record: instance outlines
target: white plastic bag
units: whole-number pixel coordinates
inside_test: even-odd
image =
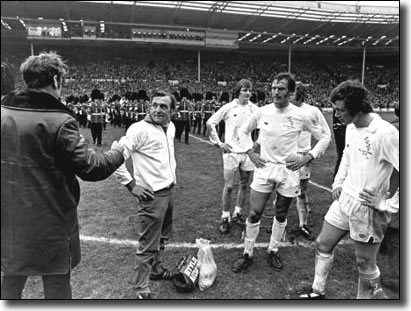
[[[214,260],[211,247],[210,245],[210,241],[205,239],[199,238],[201,239],[196,239],[196,244],[198,245],[199,249],[197,256],[198,259],[199,275],[198,285],[200,290],[203,291],[212,286],[215,280],[217,273],[217,266]]]

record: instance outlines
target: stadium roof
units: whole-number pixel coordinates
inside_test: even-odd
[[[316,1],[1,1],[2,20],[18,16],[22,19],[64,20],[69,21],[74,20],[88,22],[100,22],[172,27],[204,29],[216,29],[237,31],[239,35],[239,40],[242,44],[275,45],[324,45],[337,47],[342,46],[399,47],[399,22],[400,10],[399,6],[386,6],[368,5],[374,1],[344,1],[352,4],[341,4],[336,2]]]

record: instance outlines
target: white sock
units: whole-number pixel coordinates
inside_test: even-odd
[[[272,231],[269,244],[268,251],[273,251],[277,252],[278,251],[278,247],[280,244],[285,232],[285,229],[287,224],[287,220],[286,218],[285,222],[281,223],[277,221],[276,217],[274,217],[272,227]]]
[[[244,240],[244,254],[248,254],[251,258],[253,255],[253,251],[254,245],[259,233],[259,230],[261,221],[257,222],[258,223],[253,224],[249,222],[248,218],[247,217],[246,224],[246,228]]]
[[[380,276],[380,271],[378,267],[379,266],[377,266],[375,271],[374,271],[370,273],[366,273],[359,271],[358,287],[357,292],[357,299],[370,299],[371,297],[371,286],[376,283],[379,282]]]
[[[231,220],[231,218],[230,211],[223,211],[222,214],[221,218],[223,219],[227,218],[230,222]]]
[[[238,206],[235,206],[234,213],[233,211],[233,216],[235,216],[239,214],[243,214],[242,213],[243,208]]]
[[[299,226],[302,227],[305,225],[307,225],[308,218],[308,214],[307,207],[305,201],[298,197],[297,196],[296,206],[298,214],[299,220]]]
[[[315,263],[315,273],[312,288],[316,293],[324,294],[325,292],[325,287],[328,274],[331,269],[333,261],[334,253],[323,253],[317,250],[316,252]]]

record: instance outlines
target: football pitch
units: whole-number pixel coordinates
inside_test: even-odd
[[[183,255],[197,254],[198,249],[195,244],[197,237],[211,240],[214,258],[218,268],[216,281],[212,287],[202,292],[197,287],[192,294],[177,293],[171,281],[151,281],[151,289],[159,299],[296,299],[296,290],[311,284],[314,272],[314,244],[305,240],[298,235],[298,218],[294,202],[289,211],[286,238],[279,251],[284,267],[281,272],[275,272],[269,267],[265,254],[270,235],[265,228],[271,224],[273,215],[272,197],[267,205],[262,219],[256,248],[254,252],[254,262],[247,272],[233,273],[231,269],[232,263],[242,255],[242,228],[233,224],[228,235],[221,235],[218,229],[221,213],[221,197],[223,186],[222,158],[220,150],[209,143],[207,137],[194,135],[190,137],[190,145],[174,142],[177,164],[177,184],[175,188],[175,195],[173,232],[164,255],[164,266],[172,268]],[[82,260],[72,273],[73,299],[134,299],[131,281],[136,243],[136,207],[134,198],[112,175],[107,180],[94,183],[81,181],[81,198],[79,206],[80,233],[82,238]],[[324,216],[331,203],[331,195],[330,191],[336,158],[335,144],[333,140],[325,155],[313,162],[312,176],[309,191],[312,211],[309,217],[309,226],[317,235],[321,230]],[[336,247],[333,268],[328,278],[326,295],[328,299],[356,299],[358,273],[350,239],[346,238]],[[24,299],[43,299],[41,277],[30,277],[23,294]],[[114,128],[109,125],[103,133],[103,146],[97,149],[108,150],[113,140],[118,139],[125,133],[124,129]],[[382,276],[387,269],[386,260],[379,255],[378,261]],[[90,129],[80,129],[88,141],[92,141]],[[398,299],[399,295],[387,289],[386,292],[390,299]],[[389,121],[395,119],[392,112],[380,114]],[[325,116],[331,127],[331,112],[324,112]],[[248,200],[244,210],[247,215],[250,206]],[[236,184],[233,194],[232,204],[235,205]],[[126,166],[131,167],[129,161]]]

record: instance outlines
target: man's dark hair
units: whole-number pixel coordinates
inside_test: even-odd
[[[4,95],[14,90],[15,86],[14,69],[12,65],[6,62],[2,61],[1,64],[1,95]]]
[[[299,81],[296,82],[295,90],[296,100],[299,101],[304,101],[306,96],[306,89],[303,83]]]
[[[23,75],[24,80],[26,84],[29,89],[40,89],[48,86],[53,84],[54,75],[55,77],[56,75],[60,84],[62,79],[68,71],[68,67],[62,59],[60,55],[53,51],[50,52],[43,52],[38,55],[34,56],[30,56],[20,65],[20,70]]]
[[[331,102],[334,103],[338,100],[344,100],[345,108],[351,116],[353,116],[360,112],[364,113],[368,113],[373,111],[372,107],[369,100],[369,92],[367,88],[363,84],[358,81],[352,80],[348,80],[341,83],[335,88],[331,91],[330,98]]]
[[[234,89],[234,97],[237,98],[239,97],[240,92],[243,87],[251,89],[253,88],[253,85],[251,81],[247,79],[241,79],[237,84]]]
[[[171,110],[175,110],[176,109],[177,101],[174,95],[167,91],[159,90],[157,90],[152,97],[151,101],[154,97],[160,97],[169,96],[169,97],[171,101],[170,108]]]
[[[276,80],[280,81],[284,79],[287,80],[288,84],[288,91],[293,92],[295,91],[295,86],[296,84],[294,79],[294,75],[290,73],[286,72],[284,72],[277,74],[274,78],[274,80]]]

